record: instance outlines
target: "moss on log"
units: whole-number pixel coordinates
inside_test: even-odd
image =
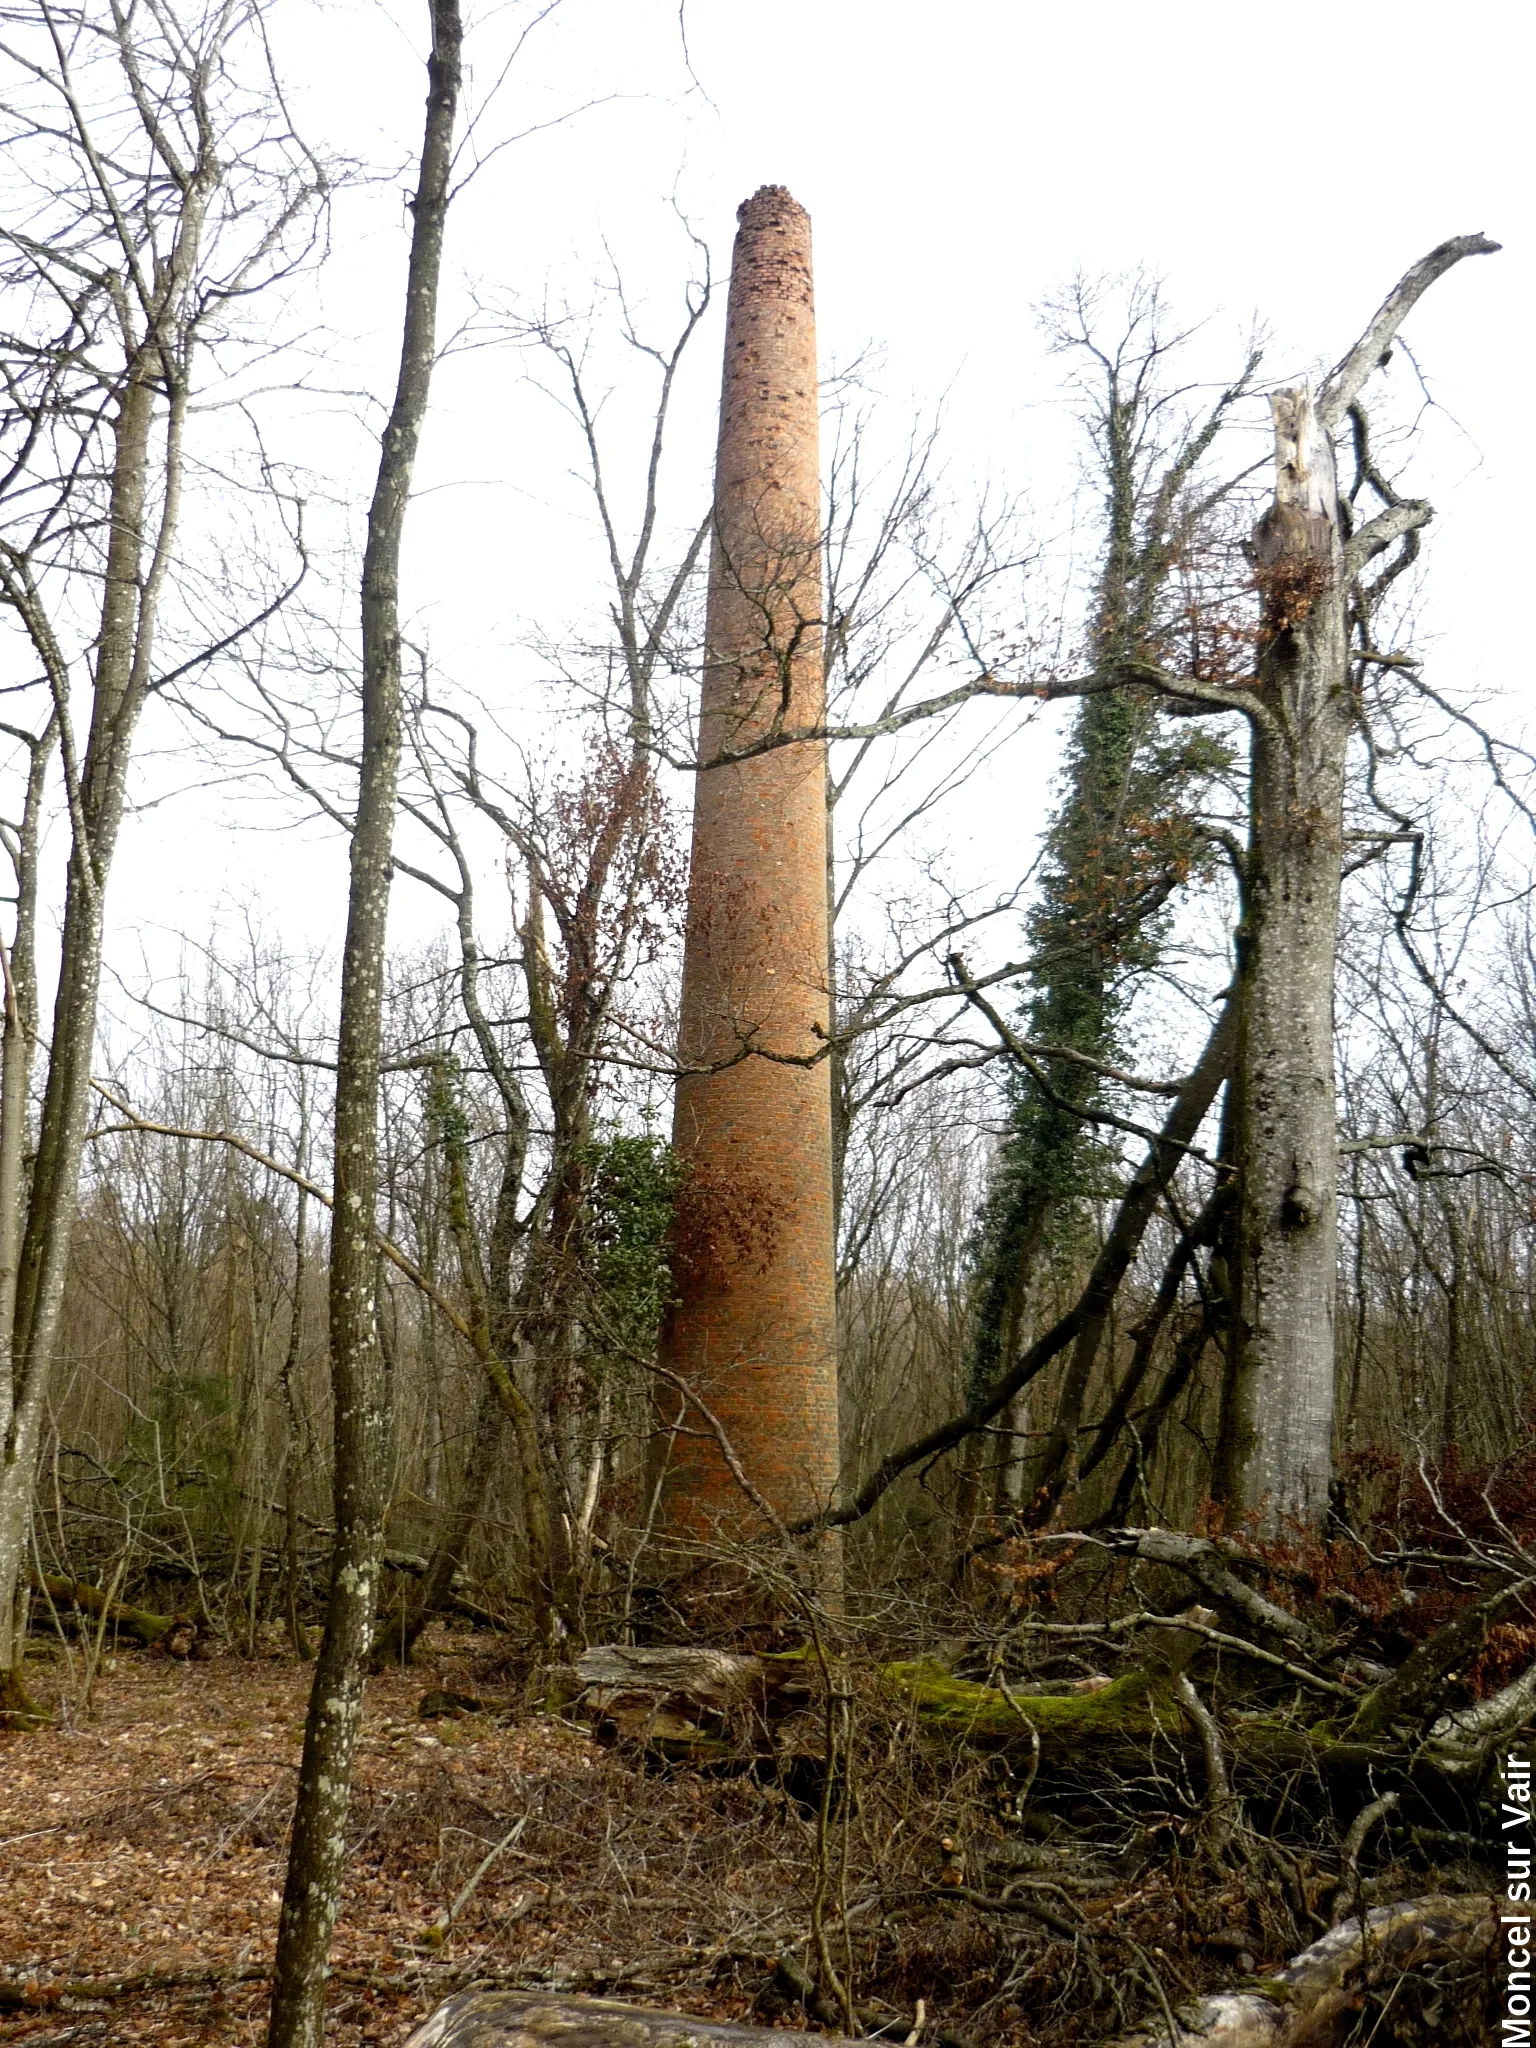
[[[1031,1751],[1037,1736],[1044,1764],[1121,1771],[1133,1751],[1143,1755],[1152,1741],[1180,1745],[1197,1763],[1203,1755],[1201,1731],[1180,1701],[1176,1679],[1141,1671],[1131,1672],[1093,1692],[1069,1696],[1012,1694],[950,1676],[935,1659],[883,1666],[884,1675],[910,1699],[920,1731],[935,1740],[988,1751]],[[1303,1725],[1277,1718],[1246,1718],[1225,1723],[1220,1731],[1229,1767],[1239,1781],[1258,1787],[1301,1774],[1347,1798],[1389,1785],[1413,1792],[1430,1810],[1460,1819],[1470,1786],[1445,1757],[1422,1745],[1412,1749],[1391,1740],[1361,1741],[1330,1723]]]
[[[935,1658],[883,1666],[884,1676],[910,1698],[922,1728],[928,1733],[985,1748],[1030,1747],[1036,1734],[1044,1751],[1097,1742],[1141,1741],[1158,1734],[1184,1734],[1187,1720],[1172,1678],[1143,1671],[1130,1672],[1098,1689],[1069,1695],[1008,1694],[980,1683],[952,1677]]]
[[[934,1655],[879,1665],[876,1674],[909,1709],[919,1734],[937,1743],[1001,1752],[1035,1750],[1046,1765],[1118,1771],[1153,1744],[1172,1744],[1204,1764],[1210,1734],[1183,1689],[1183,1668],[1200,1647],[1209,1611],[1197,1608],[1141,1636],[1138,1668],[1077,1692],[1034,1693],[957,1677]],[[582,1653],[575,1667],[581,1709],[611,1738],[640,1740],[656,1756],[674,1764],[727,1765],[738,1754],[742,1734],[812,1703],[816,1677],[802,1656],[762,1657],[688,1646],[641,1649],[603,1645]],[[1259,1786],[1300,1772],[1351,1795],[1374,1784],[1414,1790],[1432,1808],[1458,1818],[1482,1771],[1480,1756],[1387,1738],[1365,1739],[1342,1716],[1308,1723],[1277,1713],[1234,1717],[1217,1731],[1226,1766],[1240,1778]]]
[[[109,1631],[128,1636],[146,1648],[152,1647],[170,1631],[176,1618],[156,1614],[111,1600],[102,1590],[87,1583],[45,1573],[34,1582],[47,1596],[59,1613],[83,1616],[99,1623],[104,1616]]]

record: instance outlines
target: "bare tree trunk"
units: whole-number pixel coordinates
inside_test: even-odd
[[[1256,532],[1256,564],[1265,609],[1259,685],[1265,715],[1252,721],[1251,815],[1241,953],[1237,1110],[1238,1194],[1235,1360],[1215,1491],[1229,1507],[1260,1510],[1270,1524],[1291,1515],[1315,1522],[1326,1510],[1331,1472],[1337,1236],[1337,1146],[1333,1043],[1333,987],[1342,860],[1345,757],[1352,720],[1346,592],[1333,448],[1309,390],[1275,392],[1276,497]]]
[[[287,1342],[279,1379],[284,1415],[283,1492],[284,1534],[283,1601],[285,1625],[295,1657],[307,1662],[312,1650],[299,1618],[299,1514],[298,1501],[300,1434],[295,1381],[302,1355],[304,1296],[308,1273],[308,1192],[302,1187],[298,1191],[293,1278],[293,1295]],[[302,1101],[296,1167],[302,1173],[308,1166],[308,1094]]]
[[[469,1454],[457,1490],[441,1516],[438,1532],[419,1585],[384,1631],[373,1651],[373,1669],[380,1670],[410,1662],[416,1644],[429,1621],[444,1607],[479,1524],[500,1465],[505,1412],[495,1383],[488,1376],[482,1388],[471,1434]]]
[[[132,363],[118,407],[109,515],[111,524],[94,683],[92,724],[83,764],[76,764],[69,741],[67,677],[54,678],[73,828],[53,1027],[40,1134],[14,1280],[14,1313],[8,1334],[11,1394],[0,1451],[0,1614],[12,1616],[25,1570],[25,1548],[46,1400],[78,1195],[101,972],[105,890],[121,821],[134,728],[143,700],[153,636],[153,580],[141,593],[144,511],[154,396],[143,352]],[[159,550],[162,560],[175,524],[174,468],[179,461],[179,433],[173,428]]]
[[[17,912],[10,959],[4,960],[4,1027],[0,1047],[0,1446],[6,1450],[6,1465],[0,1468],[0,1727],[9,1715],[29,1723],[35,1716],[22,1679],[27,1584],[26,1549],[31,1475],[9,1469],[14,1375],[13,1335],[20,1261],[33,1042],[39,1018],[35,951],[40,817],[46,775],[57,733],[57,721],[51,719],[41,741],[34,742],[21,823],[10,849],[15,873]]]
[[[1277,493],[1255,534],[1255,567],[1263,605],[1262,636],[1251,727],[1250,832],[1239,943],[1241,1000],[1236,1109],[1238,1181],[1233,1353],[1213,1490],[1228,1509],[1256,1513],[1267,1527],[1320,1520],[1328,1507],[1333,1438],[1338,1164],[1333,1037],[1333,999],[1342,862],[1346,751],[1354,716],[1351,627],[1367,628],[1374,591],[1361,588],[1361,572],[1377,555],[1413,538],[1433,515],[1427,504],[1399,499],[1362,456],[1359,473],[1383,501],[1383,511],[1347,537],[1342,528],[1332,435],[1350,418],[1365,435],[1359,395],[1422,292],[1463,257],[1495,248],[1480,235],[1444,242],[1406,274],[1315,398],[1305,387],[1273,393]]]
[[[435,329],[460,74],[462,30],[457,0],[431,0],[432,45],[425,129],[413,218],[400,372],[370,512],[362,584],[363,742],[352,844],[348,923],[343,957],[336,1088],[334,1192],[329,1301],[335,1420],[335,1539],[326,1620],[309,1706],[273,1979],[268,2048],[322,2048],[326,1967],[339,1900],[345,1829],[382,1560],[390,1478],[390,1391],[377,1329],[378,1105],[386,941],[400,744],[399,568],[404,521],[435,360]]]

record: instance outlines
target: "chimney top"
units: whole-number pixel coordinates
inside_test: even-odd
[[[739,206],[737,212],[738,222],[744,226],[750,225],[755,227],[772,225],[774,216],[787,214],[806,218],[806,211],[793,197],[786,186],[774,184],[765,184]]]

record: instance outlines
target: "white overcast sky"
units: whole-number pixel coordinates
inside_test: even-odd
[[[1436,503],[1423,621],[1442,684],[1504,694],[1515,721],[1528,685],[1533,278],[1529,15],[1513,7],[1305,0],[1278,10],[1180,0],[1050,7],[1013,0],[686,1],[686,64],[675,0],[563,0],[480,118],[481,148],[591,100],[600,104],[503,151],[477,176],[450,224],[450,264],[485,300],[583,304],[610,252],[664,330],[687,269],[674,198],[725,269],[738,201],[762,182],[784,182],[813,214],[823,363],[878,345],[893,419],[945,398],[952,470],[1029,496],[1047,520],[1073,482],[1057,366],[1044,357],[1033,308],[1072,274],[1143,266],[1162,275],[1181,314],[1204,317],[1213,375],[1256,314],[1274,336],[1265,371],[1275,382],[1334,360],[1406,265],[1448,234],[1483,229],[1506,247],[1444,279],[1413,318],[1408,338],[1436,402],[1402,481]],[[407,545],[407,592],[417,633],[489,698],[534,622],[555,631],[595,602],[598,566],[567,425],[527,388],[516,352],[488,348],[456,359],[442,374]],[[334,258],[323,287],[325,383],[389,394],[406,242],[401,190],[420,137],[424,9],[351,0],[274,0],[273,29],[302,129],[385,176],[337,200]],[[168,930],[206,934],[222,906],[259,898],[269,919],[303,945],[335,936],[342,914],[342,864],[320,836],[231,830],[222,797],[148,808],[130,827],[113,889],[118,961],[128,969],[142,944],[162,962]],[[975,857],[1018,867],[1040,815],[1051,750],[1043,735],[1001,756],[963,824]],[[356,400],[305,400],[290,450],[362,502],[372,455]],[[719,338],[708,335],[681,403],[679,518],[706,480]],[[481,103],[527,8],[470,3],[471,103]],[[395,928],[408,937],[436,918],[403,884]]]

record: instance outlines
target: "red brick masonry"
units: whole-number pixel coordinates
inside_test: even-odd
[[[826,1503],[838,1471],[829,1065],[791,1065],[820,1051],[827,1022],[828,896],[825,744],[811,740],[702,770],[697,776],[680,1038],[683,1064],[716,1071],[685,1073],[677,1089],[674,1143],[695,1169],[680,1212],[679,1302],[664,1338],[665,1358],[708,1401],[755,1485],[787,1517]],[[701,720],[701,761],[823,719],[817,375],[809,217],[783,187],[765,186],[740,207],[728,304]],[[684,1433],[677,1441],[663,1507],[663,1526],[680,1536],[761,1526],[712,1440]]]

